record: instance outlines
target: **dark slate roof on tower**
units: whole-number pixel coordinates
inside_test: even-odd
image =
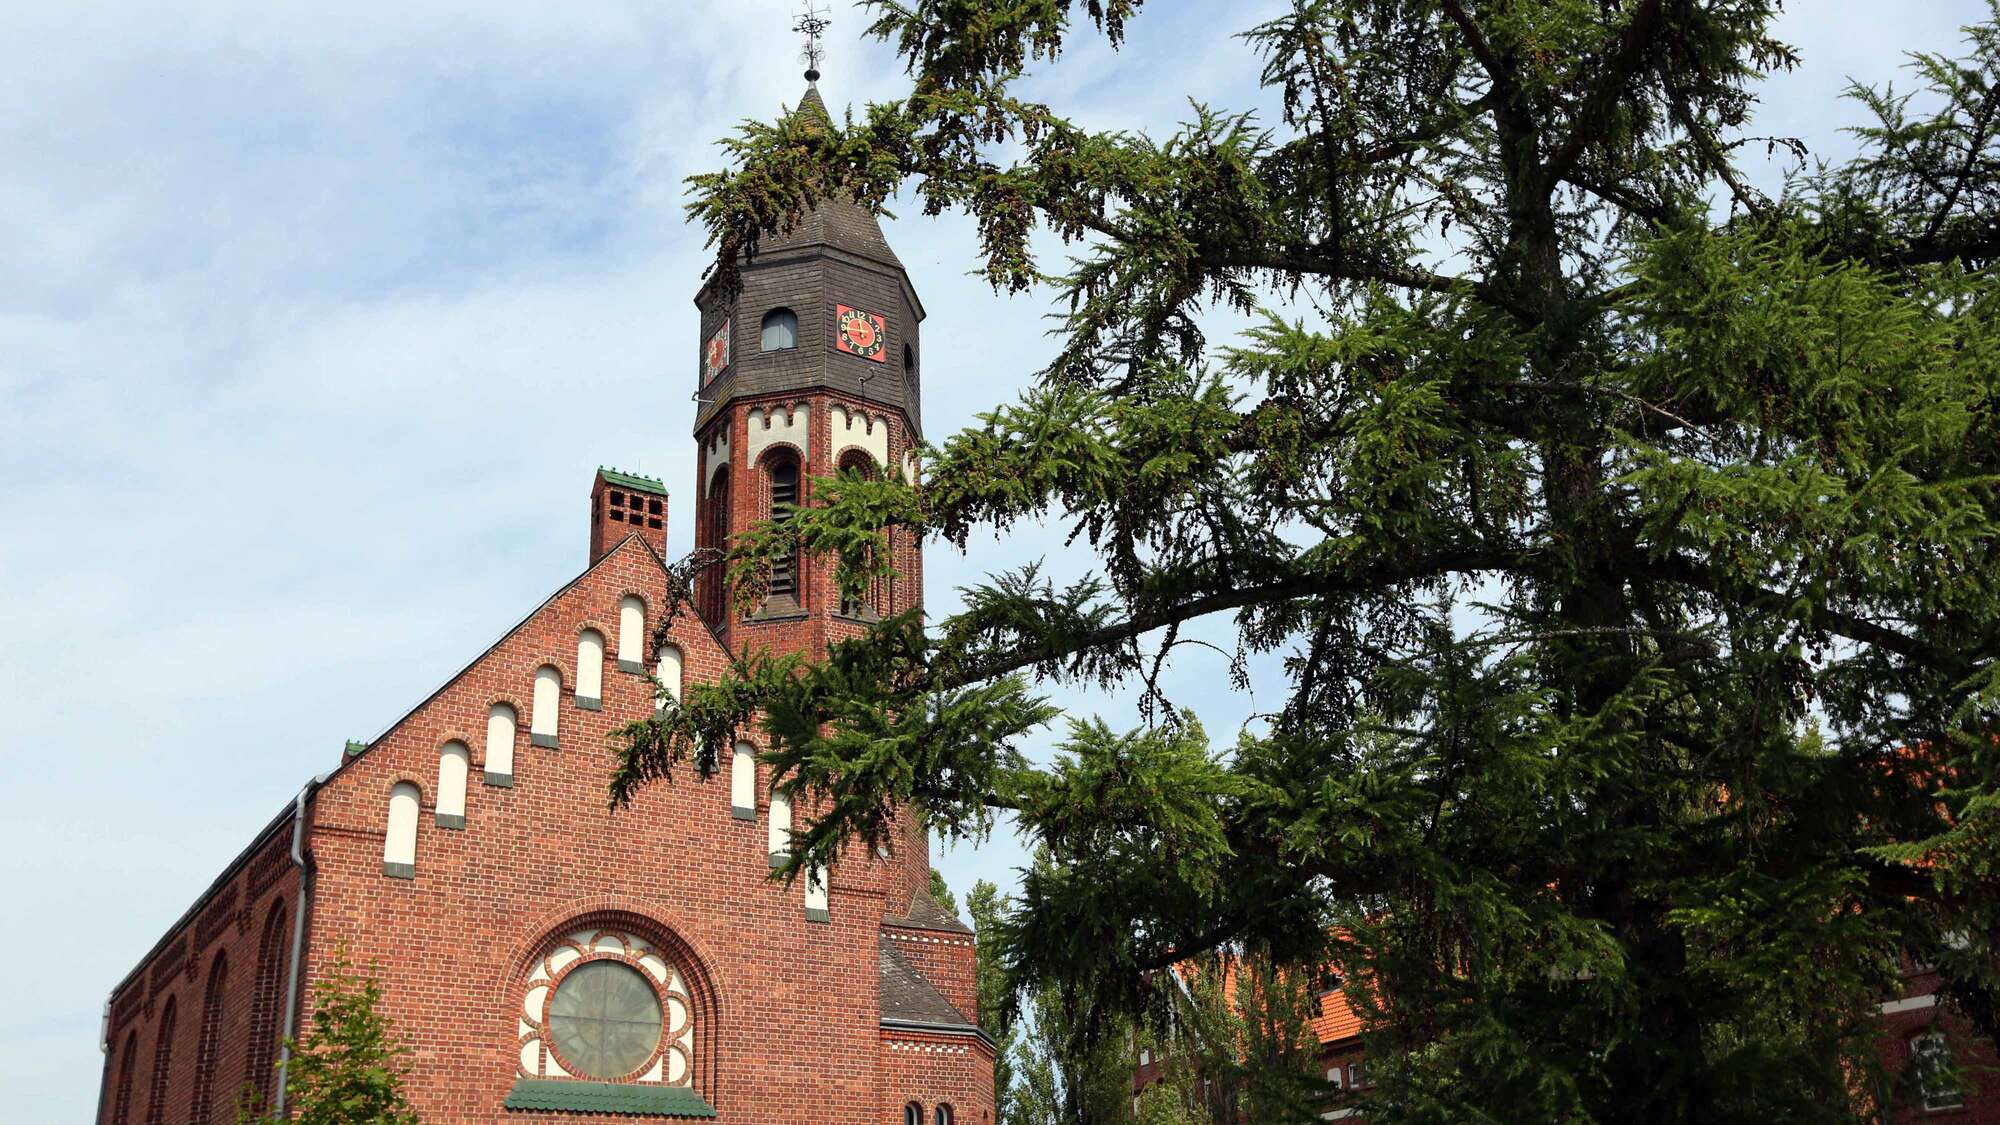
[[[977,1028],[945,998],[911,963],[887,936],[880,938],[880,960],[881,982],[880,1017],[885,1020],[895,1020],[971,1030]]]
[[[875,216],[866,208],[849,197],[836,197],[823,200],[788,231],[760,239],[759,252],[814,246],[826,246],[901,270],[902,263],[888,243]],[[831,116],[815,85],[810,85],[792,115],[809,114],[830,123]]]

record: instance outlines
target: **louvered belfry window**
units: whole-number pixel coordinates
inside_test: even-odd
[[[797,504],[799,497],[799,468],[795,461],[787,459],[771,463],[770,474],[771,519],[782,524],[790,519],[790,506]],[[769,594],[797,597],[797,558],[795,554],[775,560],[772,564]]]

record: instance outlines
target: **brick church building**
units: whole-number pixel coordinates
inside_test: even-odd
[[[246,1084],[274,1103],[285,1038],[301,1033],[312,989],[338,951],[378,970],[386,1013],[409,1048],[409,1100],[426,1123],[710,1119],[722,1122],[992,1125],[993,1044],[975,1027],[974,936],[930,898],[927,835],[911,823],[897,842],[786,886],[768,877],[789,839],[793,813],[746,740],[708,777],[689,769],[645,789],[625,811],[607,809],[611,731],[655,709],[654,677],[671,693],[719,675],[732,652],[819,652],[880,616],[921,604],[921,561],[914,541],[895,542],[898,579],[843,599],[826,560],[802,558],[775,569],[763,604],[739,615],[714,567],[697,580],[696,611],[666,617],[668,492],[659,481],[600,469],[590,488],[588,565],[373,741],[350,744],[333,770],[307,781],[112,991],[105,1016],[100,1125],[230,1122]],[[921,304],[901,263],[867,210],[837,199],[759,250],[732,296],[710,285],[697,294],[693,514],[697,544],[717,548],[785,502],[810,502],[811,479],[845,467],[915,470],[908,454],[918,436]],[[798,112],[826,113],[812,88]]]

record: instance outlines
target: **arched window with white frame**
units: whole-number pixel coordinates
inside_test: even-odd
[[[904,1107],[904,1125],[925,1125],[923,1108],[919,1103],[911,1102]]]
[[[561,673],[554,665],[542,665],[535,674],[531,719],[531,743],[534,747],[558,748],[558,715],[561,690]]]
[[[390,792],[386,820],[383,870],[385,875],[396,878],[412,879],[415,875],[416,842],[420,809],[420,788],[415,784],[404,780],[393,786]]]
[[[594,629],[586,629],[579,634],[575,691],[575,702],[578,709],[601,710],[602,688],[602,676],[605,642],[601,633]]]
[[[619,602],[619,622],[617,640],[617,661],[620,672],[638,675],[644,675],[645,627],[644,623],[645,609],[643,600],[634,595],[627,595]]]
[[[514,707],[505,703],[496,703],[490,706],[486,729],[483,778],[485,784],[503,787],[512,786],[514,752],[517,724],[517,714]]]
[[[754,820],[756,803],[756,771],[755,748],[749,742],[736,742],[731,756],[730,777],[732,815],[738,819]]]
[[[462,829],[465,825],[465,808],[470,759],[469,748],[462,742],[454,740],[445,743],[440,750],[436,796],[435,821],[441,829]]]

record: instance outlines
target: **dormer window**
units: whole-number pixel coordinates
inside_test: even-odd
[[[761,349],[766,352],[796,348],[798,321],[794,312],[786,308],[776,308],[768,312],[762,320]]]

